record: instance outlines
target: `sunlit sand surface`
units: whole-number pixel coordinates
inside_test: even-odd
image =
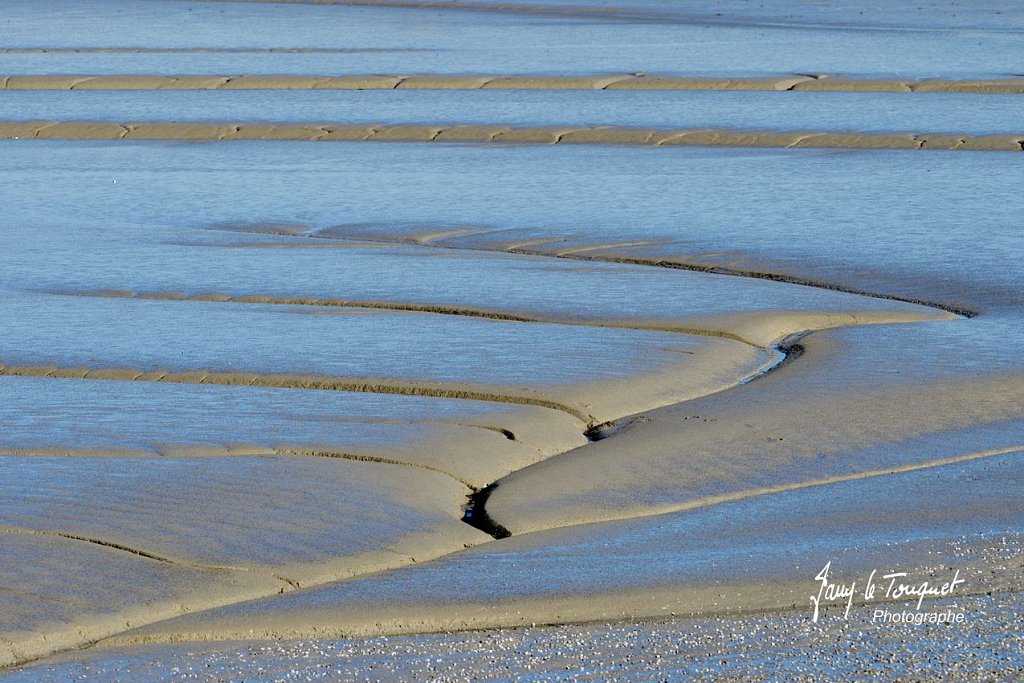
[[[221,677],[269,680],[300,676],[400,679],[714,679],[948,675],[955,679],[1019,675],[1024,375],[1021,185],[1024,12],[994,3],[861,8],[858,4],[624,1],[615,3],[376,0],[314,2],[14,1],[0,9],[0,254],[0,679]],[[944,629],[877,625],[874,609],[918,609],[908,596],[851,599],[849,621],[834,600],[815,623],[809,606],[826,562],[839,582],[893,570],[940,585],[956,573],[958,590],[923,603],[967,616]]]

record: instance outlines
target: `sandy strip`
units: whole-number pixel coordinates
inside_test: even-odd
[[[118,366],[0,365],[0,376],[82,379],[255,387],[270,387],[461,399],[553,409],[580,420],[581,431],[622,416],[718,392],[749,380],[777,363],[777,355],[745,343],[723,338],[707,337],[699,349],[675,353],[679,359],[666,355],[666,365],[625,378],[602,379],[570,385],[555,384],[541,388],[482,384],[477,382],[445,381],[287,373],[274,373],[192,370],[167,371]],[[879,314],[877,322],[913,321],[921,318],[905,314]]]
[[[793,334],[811,329],[824,329],[851,324],[902,322],[947,319],[945,314],[909,309],[893,312],[878,310],[857,311],[789,310],[694,315],[679,319],[607,318],[573,318],[565,316],[462,306],[381,301],[373,301],[294,296],[278,297],[267,295],[230,295],[213,292],[194,294],[154,291],[100,290],[88,291],[55,292],[60,295],[105,298],[123,298],[164,301],[180,301],[344,308],[427,313],[515,322],[630,329],[722,338],[762,348],[766,348]]]
[[[685,76],[638,73],[621,73],[577,76],[486,74],[357,74],[335,75],[312,74],[300,75],[253,74],[197,75],[18,75],[0,76],[0,90],[137,90],[182,89],[198,90],[265,89],[278,90],[313,89],[366,90],[393,89],[450,89],[467,90],[490,89],[545,90],[685,90],[887,92],[933,92],[988,94],[1024,94],[1024,78],[974,79],[859,78],[851,75],[799,74],[742,77]],[[95,50],[74,49],[69,52],[137,53],[143,50],[128,47],[121,50],[104,48]],[[62,52],[58,50],[39,48],[24,51],[30,53]],[[307,52],[312,50],[278,49],[267,52]],[[201,49],[172,51],[185,53],[212,51]],[[0,49],[0,54],[16,52]]]
[[[522,127],[488,126],[336,124],[285,124],[142,122],[122,123],[102,121],[1,121],[0,139],[127,140],[175,140],[201,142],[238,140],[299,141],[492,142],[508,144],[616,144],[620,145],[797,148],[968,150],[973,151],[1021,151],[1024,147],[1024,133],[987,135],[913,133],[909,132],[877,133],[835,131],[830,132],[712,129],[649,130],[615,126]]]

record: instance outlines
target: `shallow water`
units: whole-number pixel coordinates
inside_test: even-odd
[[[0,438],[0,450],[16,449],[115,452],[137,448],[154,454],[183,447],[214,452],[260,452],[268,448],[350,450],[367,448],[373,451],[445,438],[458,438],[459,430],[499,429],[532,409],[514,406],[498,406],[489,402],[366,393],[143,382],[91,381],[29,377],[0,377],[0,420],[6,426]]]
[[[434,242],[440,246],[483,246],[540,238],[568,238],[569,246],[657,240],[648,254],[661,257],[677,254],[708,263],[797,274],[876,291],[983,309],[1022,304],[1020,270],[1014,267],[1024,253],[1024,233],[1016,229],[1018,188],[1024,183],[1024,169],[1015,155],[992,153],[878,151],[846,152],[807,150],[644,149],[613,147],[507,147],[409,144],[232,142],[219,144],[4,141],[0,199],[8,209],[3,248],[44,260],[74,244],[91,244],[99,235],[120,240],[143,234],[170,240],[189,239],[183,230],[228,224],[295,223],[343,237],[367,234],[400,237],[451,228],[475,228],[484,233]],[[103,263],[118,267],[108,253]],[[645,248],[627,251],[643,257]]]
[[[617,125],[666,129],[703,127],[811,131],[900,131],[967,134],[1024,133],[1024,120],[1017,97],[947,93],[872,93],[653,91],[638,95],[628,91],[384,90],[320,91],[7,91],[0,95],[0,119],[22,120],[185,121],[356,123],[506,124],[519,126],[548,125]]]
[[[1024,39],[1019,13],[1011,12],[995,26],[987,6],[969,13],[981,19],[963,22],[936,2],[921,32],[913,12],[900,12],[893,23],[912,30],[877,30],[853,11],[831,18],[819,14],[809,19],[769,16],[751,24],[724,24],[709,11],[694,15],[654,12],[660,22],[518,13],[336,6],[312,4],[289,5],[285,13],[272,3],[224,3],[103,0],[86,4],[55,0],[42,5],[28,0],[5,3],[3,48],[71,47],[212,48],[340,48],[354,52],[301,54],[0,54],[0,72],[11,74],[40,73],[431,73],[503,73],[684,72],[690,74],[729,75],[793,73],[849,73],[906,76],[976,77],[1020,72],[1019,56]],[[859,23],[866,31],[841,28],[845,22]],[[831,22],[841,27],[822,28],[800,25]]]
[[[709,343],[699,338],[667,333],[557,325],[535,325],[462,317],[352,309],[327,309],[265,305],[224,305],[215,303],[25,295],[0,299],[0,316],[5,320],[0,356],[7,365],[55,365],[177,371],[198,370],[320,375],[363,378],[390,378],[536,387],[623,378],[662,369],[679,360],[679,355],[696,353]],[[520,352],[525,346],[532,350],[527,358]]]

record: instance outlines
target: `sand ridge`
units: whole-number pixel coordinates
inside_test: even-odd
[[[514,238],[515,229],[485,227],[441,230],[427,226],[412,225],[398,232],[383,225],[341,225],[321,229],[300,225],[288,226],[249,224],[217,226],[224,230],[280,236],[310,242],[317,240],[347,244],[371,243],[376,242],[399,245],[422,245],[426,239],[433,248],[485,252],[496,252],[590,262],[619,264],[759,280],[809,287],[874,299],[901,302],[934,309],[969,318],[977,314],[975,310],[939,301],[903,296],[876,289],[871,290],[832,280],[825,280],[784,272],[746,268],[733,264],[717,264],[703,261],[688,255],[675,255],[656,242],[638,241],[620,243],[555,236],[531,239]],[[676,331],[692,330],[696,334],[719,333],[730,328],[722,322],[729,318],[716,315],[709,318],[720,322],[712,328],[661,326]],[[812,329],[815,324],[764,337],[738,339],[765,346],[800,329]],[[301,241],[273,243],[273,248],[292,248],[300,245]],[[744,324],[765,319],[758,314],[751,314]],[[652,247],[649,255],[642,252],[644,246]],[[742,335],[733,329],[726,334]],[[605,319],[601,324],[615,324]],[[630,247],[641,247],[640,253]]]
[[[878,324],[943,319],[949,316],[924,310],[909,310],[890,313],[881,311],[833,311],[795,310],[688,316],[681,319],[648,320],[640,317],[624,319],[614,317],[593,318],[523,313],[500,309],[426,304],[384,300],[376,301],[337,299],[325,297],[286,297],[250,294],[233,295],[211,292],[196,294],[154,291],[99,290],[95,291],[61,291],[53,293],[63,296],[118,298],[134,298],[146,300],[183,301],[361,309],[427,313],[435,315],[462,316],[511,322],[616,328],[664,332],[727,339],[763,349],[773,346],[785,338],[810,329],[818,330],[855,324]],[[563,252],[559,256],[567,257],[587,251],[608,248],[602,245]],[[907,302],[924,306],[918,302]]]
[[[346,141],[443,142],[521,144],[597,144],[663,146],[699,146],[793,148],[950,150],[983,151],[1021,151],[1024,147],[1024,134],[960,135],[956,134],[833,132],[708,129],[648,130],[616,126],[567,126],[521,127],[468,125],[286,124],[143,122],[124,123],[100,121],[0,121],[0,139],[129,140],[174,140],[204,142],[243,140],[286,141]]]

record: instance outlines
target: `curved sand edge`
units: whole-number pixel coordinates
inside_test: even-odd
[[[884,342],[875,347],[848,347],[840,332],[817,332],[800,339],[805,352],[797,362],[788,363],[766,377],[731,391],[660,409],[620,430],[616,437],[556,456],[499,480],[486,505],[490,516],[514,534],[588,523],[635,518],[700,507],[721,501],[894,472],[996,455],[1019,449],[1024,377],[1012,374],[997,378],[953,376],[950,380],[901,381],[899,373],[865,380],[862,387],[849,377],[863,374],[870,355],[887,351]],[[559,483],[574,481],[571,492]]]
[[[472,317],[514,322],[592,327],[605,327],[721,338],[767,349],[795,333],[853,325],[944,320],[952,320],[960,315],[937,306],[919,302],[905,301],[906,307],[899,310],[844,310],[841,305],[832,310],[790,310],[782,309],[702,315],[668,316],[661,318],[603,316],[599,315],[573,316],[534,312],[527,308],[510,311],[499,308],[452,306],[391,300],[354,300],[323,297],[281,297],[258,294],[231,295],[214,292],[193,294],[175,291],[76,290],[55,292],[60,295],[67,296],[223,303],[326,307],[331,308],[361,308]],[[878,295],[853,293],[858,296],[890,300]],[[570,253],[557,255],[563,258],[575,258]],[[802,283],[786,283],[798,286],[816,286]],[[604,245],[593,249],[606,249]]]
[[[573,384],[553,384],[538,388],[393,378],[221,371],[206,369],[172,371],[131,367],[27,365],[0,362],[0,376],[12,376],[291,388],[311,390],[344,391],[473,400],[557,410],[579,421],[581,432],[598,424],[644,411],[714,394],[746,382],[779,361],[767,349],[794,333],[851,325],[922,322],[953,319],[953,313],[922,308],[899,311],[810,311],[740,314],[707,318],[701,335],[678,333],[700,344],[694,347],[665,348],[666,362],[650,372]],[[678,361],[671,359],[673,352],[681,357]],[[557,438],[559,443],[567,442],[564,436]]]
[[[0,76],[0,90],[300,90],[323,89],[346,90],[434,89],[476,90],[481,89],[555,90],[685,90],[879,92],[931,92],[993,94],[1024,94],[1024,78],[972,79],[859,78],[855,76],[819,74],[812,75],[794,74],[744,77],[684,76],[637,73],[570,76],[551,75],[467,74],[362,74],[328,75],[253,74],[237,75],[178,75],[168,76],[136,74],[90,75],[18,75]],[[29,52],[47,52],[41,49]]]
[[[495,226],[445,227],[430,225],[411,225],[405,230],[396,234],[391,226],[345,224],[323,228],[306,225],[256,224],[212,226],[223,230],[279,236],[304,241],[306,246],[335,244],[384,243],[391,245],[428,246],[439,249],[502,253],[589,262],[621,264],[765,281],[833,291],[876,300],[898,302],[935,309],[968,318],[978,315],[978,310],[958,300],[946,302],[913,292],[900,292],[895,282],[858,282],[858,278],[846,280],[850,273],[819,272],[813,277],[801,274],[791,266],[781,267],[770,262],[739,260],[717,261],[700,252],[681,249],[663,238],[624,242],[608,242],[572,236],[532,237],[528,231],[516,238],[516,229]],[[704,334],[722,335],[725,330],[713,327],[705,329],[704,316],[686,317],[690,325],[678,319],[631,320],[626,326],[643,326],[647,329]],[[120,290],[100,291],[83,294],[142,297],[146,294]],[[272,242],[274,248],[298,246],[301,242]],[[619,327],[622,320],[600,318],[603,324]],[[61,291],[55,293],[74,295],[74,291]],[[185,296],[181,292],[169,296]]]

